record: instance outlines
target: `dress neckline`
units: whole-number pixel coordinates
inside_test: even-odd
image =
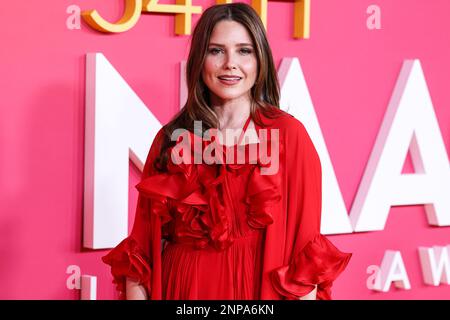
[[[247,119],[242,129],[242,131],[238,139],[238,142],[235,144],[228,146],[229,145],[220,144],[220,143],[218,144],[224,147],[222,148],[234,148],[240,146],[240,144],[243,138],[250,123],[251,118],[251,114],[250,114]],[[248,145],[249,144],[245,144],[244,146]]]
[[[237,145],[240,145],[241,142],[249,125],[251,119],[251,115],[249,115],[243,127],[242,131],[238,140]]]

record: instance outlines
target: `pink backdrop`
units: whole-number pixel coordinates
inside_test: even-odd
[[[44,1],[31,5],[22,1],[1,1],[0,6],[1,29],[0,70],[1,113],[0,120],[0,269],[0,299],[79,299],[79,291],[66,288],[68,265],[79,265],[82,273],[98,276],[97,299],[108,299],[117,297],[112,285],[109,269],[99,260],[107,251],[82,249],[82,222],[83,208],[85,56],[89,52],[102,52],[163,124],[178,110],[179,93],[179,62],[187,58],[189,36],[175,36],[174,31],[174,15],[144,14],[134,28],[122,34],[106,35],[93,31],[82,22],[80,31],[66,28],[67,6],[74,4],[84,9],[97,9],[104,18],[115,20],[121,16],[124,1],[78,0]],[[448,153],[450,142],[450,95],[448,87],[450,70],[450,41],[448,37],[450,4],[448,0],[421,1],[417,0],[356,0],[338,1],[312,0],[311,39],[304,41],[292,39],[293,4],[285,2],[269,2],[268,34],[277,67],[283,57],[299,57],[347,208],[350,209],[404,59],[419,58],[422,65]],[[450,227],[429,227],[422,205],[393,208],[384,231],[328,236],[341,250],[355,253],[347,269],[334,284],[334,299],[450,299],[450,286],[429,287],[423,283],[417,247],[450,244]],[[366,288],[366,268],[373,264],[379,265],[386,249],[401,250],[412,287],[409,291],[393,289],[388,293],[374,293]],[[366,26],[366,9],[373,3],[381,8],[382,30],[368,30]],[[130,163],[130,222],[136,205],[136,185],[140,174]],[[211,6],[215,2],[195,0],[193,5]],[[408,161],[404,170],[412,170]],[[175,3],[167,0],[160,3]]]

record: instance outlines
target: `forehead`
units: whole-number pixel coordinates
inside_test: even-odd
[[[247,44],[252,45],[253,43],[252,39],[249,33],[245,27],[241,24],[235,21],[222,20],[216,24],[213,30],[209,41],[210,44],[223,45],[245,45]]]

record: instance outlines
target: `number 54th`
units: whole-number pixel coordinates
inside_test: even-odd
[[[125,0],[125,7],[123,15],[117,22],[113,23],[106,21],[95,9],[82,11],[81,15],[85,22],[95,30],[107,33],[118,33],[127,31],[136,25],[142,13],[160,13],[175,14],[175,33],[178,35],[190,35],[192,27],[192,14],[202,14],[202,6],[194,6],[191,0],[176,0],[176,4],[159,4],[157,0]],[[298,38],[305,39],[309,38],[310,30],[310,0],[294,0],[294,24],[293,37]],[[266,29],[267,29],[267,20],[268,0],[252,0],[251,5],[259,15]],[[216,0],[216,4],[232,3],[232,0]]]

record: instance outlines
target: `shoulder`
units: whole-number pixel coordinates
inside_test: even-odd
[[[275,107],[272,107],[272,113],[274,116],[274,118],[269,118],[266,116],[262,115],[265,124],[267,124],[267,128],[275,129],[279,129],[281,134],[282,133],[286,134],[290,136],[295,135],[307,135],[306,129],[302,122],[287,112]]]
[[[161,127],[154,135],[150,146],[150,153],[157,154],[155,153],[159,153],[160,149],[164,139],[165,134],[164,133],[164,127]]]
[[[312,157],[318,160],[318,154],[311,136],[302,121],[285,111],[278,109],[277,114],[279,115],[274,119],[272,119],[270,129],[279,129],[279,136],[282,142],[285,146],[285,150],[290,150],[290,154],[293,161],[298,161],[299,158],[306,157]]]

